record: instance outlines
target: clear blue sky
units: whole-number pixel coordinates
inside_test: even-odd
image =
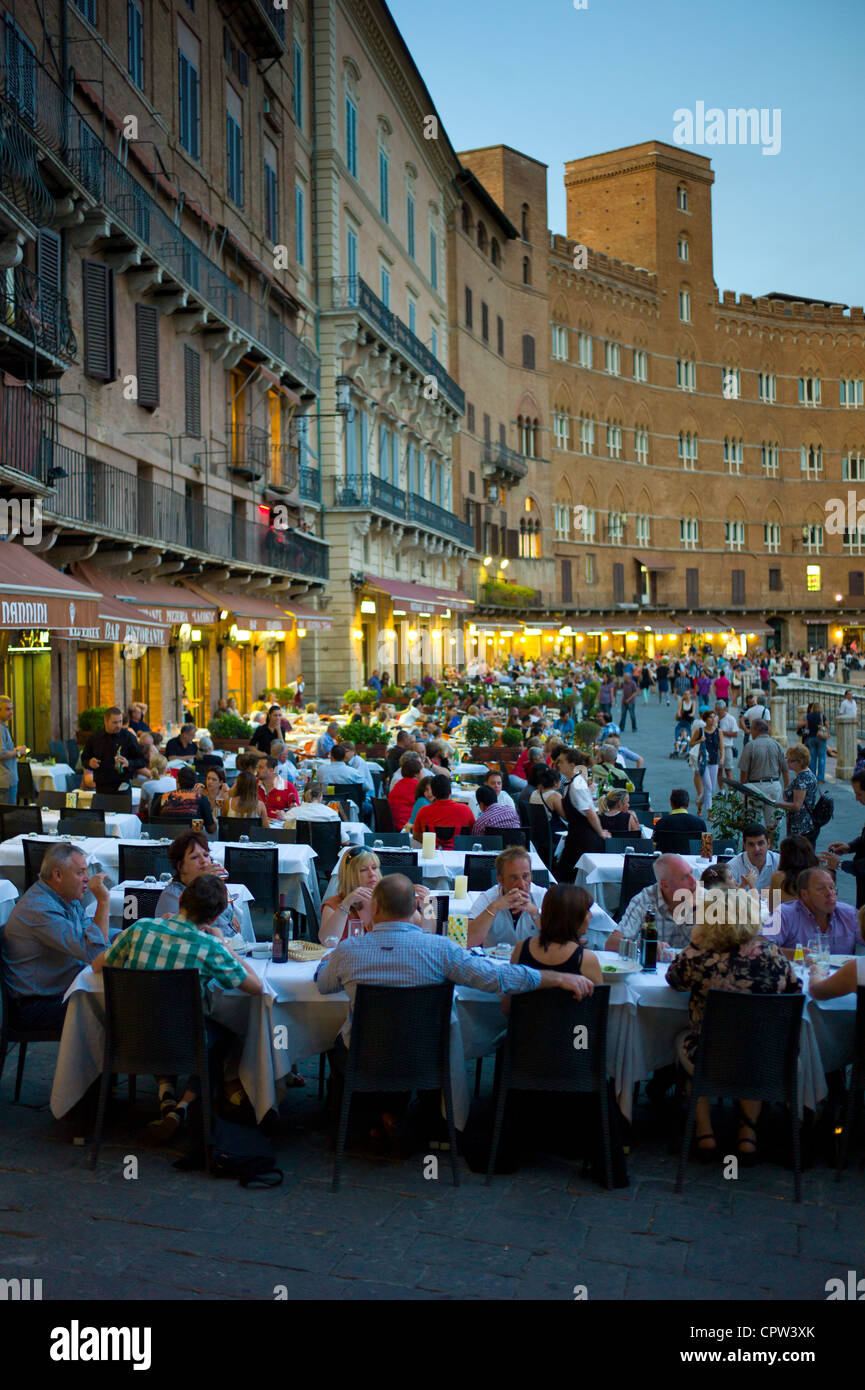
[[[765,157],[759,145],[705,145],[692,149],[712,159],[715,277],[718,288],[756,294],[774,291],[865,305],[863,154],[865,123],[865,2],[856,0],[588,0],[588,9],[574,10],[573,0],[389,0],[391,9],[457,151],[505,142],[548,165],[549,226],[565,232],[564,161],[654,138],[673,144],[673,112],[680,108],[781,108],[781,152]]]

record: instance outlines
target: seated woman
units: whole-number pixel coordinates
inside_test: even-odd
[[[315,782],[311,782],[305,791],[300,806],[290,807],[285,816],[284,827],[289,828],[295,825],[299,821],[340,821],[342,818],[338,812],[323,803],[324,788],[322,784]]]
[[[270,824],[265,804],[259,799],[257,779],[251,771],[241,771],[230,790],[225,815],[229,818],[240,818],[259,819],[261,826],[267,830]]]
[[[542,764],[530,767],[530,781],[534,783],[534,789],[528,799],[529,803],[543,806],[551,823],[550,827],[552,834],[568,828],[561,793],[561,776],[556,772]]]
[[[422,808],[432,803],[433,798],[432,789],[433,773],[419,777],[416,788],[416,798],[409,819],[404,828],[407,832],[411,833],[415,817]]]
[[[206,830],[212,833],[217,828],[210,801],[197,788],[197,777],[193,768],[185,766],[178,769],[176,788],[163,795],[154,810],[154,814],[157,819],[161,816],[188,816],[201,819]]]
[[[427,755],[432,766],[438,771],[450,773],[451,770],[449,758],[441,740],[434,738],[427,745]]]
[[[706,1000],[710,989],[734,990],[757,994],[798,993],[801,985],[790,963],[775,944],[760,936],[760,922],[740,922],[738,913],[728,913],[721,901],[716,912],[712,910],[713,899],[725,891],[716,887],[708,891],[704,900],[703,922],[698,929],[698,941],[693,939],[667,969],[667,985],[676,990],[690,990],[689,1011],[689,1029],[677,1038],[678,1057],[687,1074],[693,1074]],[[757,1161],[756,1128],[761,1102],[740,1100],[738,1154],[740,1163],[750,1167]],[[696,1110],[696,1146],[702,1162],[710,1162],[719,1152],[712,1128],[710,1097],[699,1097]]]
[[[323,901],[319,939],[324,944],[329,937],[337,937],[341,940],[351,935],[369,932],[372,893],[381,876],[379,858],[374,852],[355,845],[343,855],[338,866],[337,893]]]
[[[616,836],[640,833],[640,822],[629,806],[629,794],[626,790],[612,788],[599,799],[598,809],[601,826]]]
[[[212,874],[224,881],[226,874],[224,866],[211,858],[209,842],[203,832],[191,830],[176,837],[168,848],[167,855],[173,871],[173,878],[165,887],[157,902],[154,917],[175,916],[183,889],[203,874]],[[236,937],[241,928],[230,901],[213,926],[232,938]]]
[[[779,847],[779,858],[778,867],[771,877],[769,886],[772,893],[780,893],[780,902],[795,901],[798,897],[797,884],[798,876],[804,869],[818,866],[819,860],[809,840],[800,835],[791,835],[782,840]]]
[[[153,798],[158,794],[163,796],[176,790],[175,778],[168,773],[167,760],[162,754],[153,753],[150,759],[147,778],[141,785],[141,798],[139,813],[143,819],[148,819]]]
[[[585,949],[581,943],[587,934],[590,923],[590,912],[594,901],[590,893],[583,888],[568,884],[555,884],[549,888],[544,897],[539,919],[538,934],[516,943],[511,958],[511,963],[531,966],[538,969],[550,969],[583,976],[594,984],[603,984],[600,964],[595,953]]]
[[[210,802],[214,815],[224,814],[227,806],[229,790],[224,769],[220,766],[207,769],[202,786],[204,794]]]

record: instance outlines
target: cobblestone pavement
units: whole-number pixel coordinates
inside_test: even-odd
[[[73,1146],[46,1108],[57,1046],[43,1043],[29,1049],[22,1104],[13,1106],[14,1052],[0,1084],[0,1278],[42,1278],[45,1299],[273,1299],[277,1289],[290,1299],[573,1299],[578,1285],[593,1299],[824,1300],[826,1280],[862,1268],[865,1183],[855,1161],[838,1185],[824,1156],[805,1172],[802,1205],[793,1204],[791,1173],[776,1160],[778,1114],[765,1135],[766,1162],[726,1180],[721,1166],[688,1166],[683,1194],[674,1195],[675,1164],[659,1112],[642,1099],[637,1111],[628,1189],[605,1192],[567,1161],[544,1155],[489,1187],[460,1160],[461,1186],[451,1188],[446,1154],[441,1157],[439,1179],[425,1179],[422,1154],[404,1162],[352,1150],[347,1159],[341,1192],[329,1193],[332,1156],[316,1097],[317,1064],[306,1064],[307,1087],[291,1091],[283,1109],[277,1159],[286,1176],[277,1190],[242,1190],[236,1181],[178,1172],[170,1166],[180,1150],[150,1149],[140,1143],[141,1127],[153,1115],[154,1098],[140,1085],[138,1111],[131,1126],[120,1087],[97,1170],[89,1172],[86,1149]],[[647,757],[653,804],[664,804],[672,786],[685,784],[685,765],[668,759],[672,725],[669,710],[639,709],[639,731],[624,740]],[[860,829],[862,814],[845,786],[837,789],[831,837],[847,838]],[[732,1150],[735,1132],[729,1105],[717,1128],[723,1153]],[[128,1155],[138,1159],[138,1178],[124,1178]]]

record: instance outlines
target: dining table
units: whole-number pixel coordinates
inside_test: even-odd
[[[29,764],[37,792],[41,790],[46,790],[68,791],[68,778],[74,776],[74,770],[70,764],[64,762],[46,763],[30,760]]]

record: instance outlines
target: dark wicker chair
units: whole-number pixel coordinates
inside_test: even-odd
[[[408,832],[365,831],[364,836],[364,846],[368,849],[375,849],[375,841],[380,841],[383,847],[400,848],[410,848],[411,840]]]
[[[468,892],[479,891],[483,892],[492,887],[496,881],[495,857],[491,855],[486,855],[466,853],[464,863],[463,872],[468,878]]]
[[[629,780],[633,783],[635,792],[640,793],[643,789],[643,784],[646,771],[645,765],[642,767],[627,767],[627,772]]]
[[[713,854],[716,855],[727,853],[735,855],[739,852],[738,841],[734,838],[714,837],[712,842]]]
[[[62,838],[66,836],[82,836],[92,838],[106,838],[106,829],[104,816],[84,815],[72,815],[67,817],[61,817],[58,822],[57,831],[58,837]]]
[[[836,1180],[840,1181],[842,1171],[846,1166],[851,1134],[855,1136],[861,1113],[863,1101],[863,1084],[865,1084],[865,987],[861,986],[857,988],[857,998],[854,1051],[850,1082],[847,1092],[841,1141],[839,1148],[836,1176]]]
[[[386,798],[375,796],[372,800],[373,822],[374,827],[377,832],[395,832],[395,827],[392,810]]]
[[[375,851],[382,868],[386,866],[391,868],[400,867],[418,867],[418,856],[417,851],[410,848],[384,848]]]
[[[0,839],[5,840],[24,834],[35,833],[44,834],[41,811],[38,806],[13,806],[5,805],[0,808]]]
[[[280,844],[281,843],[292,844],[296,843],[296,831],[294,827],[276,827],[272,826],[266,829],[260,825],[252,827],[248,833],[251,842]]]
[[[150,875],[157,877],[166,872],[173,874],[173,869],[169,859],[167,846],[150,842],[139,841],[134,843],[122,842],[118,845],[118,882],[130,881],[142,881]]]
[[[458,851],[471,851],[475,845],[480,845],[481,849],[489,851],[500,851],[505,847],[500,834],[457,835],[454,840],[453,848]]]
[[[221,842],[238,842],[243,835],[249,837],[252,829],[262,829],[260,818],[256,817],[220,817],[218,821],[218,837]]]
[[[133,808],[132,801],[132,790],[127,790],[122,792],[112,793],[94,793],[90,807],[95,811],[126,813],[131,813]]]
[[[532,881],[535,886],[549,887],[551,882],[549,869],[532,869]]]
[[[49,740],[49,754],[57,763],[66,763],[68,760],[67,748],[65,743],[61,740]],[[74,768],[74,761],[72,765]]]
[[[654,823],[654,814],[650,806],[646,805],[639,805],[637,806],[631,805],[630,809],[632,810],[641,825],[651,827]]]
[[[450,1145],[453,1185],[459,1186],[450,1065],[450,1024],[454,983],[447,981],[441,984],[412,988],[396,988],[358,983],[353,1011],[351,1041],[346,1059],[331,1191],[338,1191],[352,1097],[355,1093],[382,1092],[443,1091]]]
[[[10,996],[3,957],[3,928],[0,926],[0,1004],[2,1004],[2,1021],[0,1021],[0,1079],[1,1079],[9,1046],[16,1043],[19,1049],[13,1101],[18,1102],[22,1085],[28,1044],[32,1042],[59,1042],[63,1030],[36,1029],[19,1027],[13,1021],[13,1004]]]
[[[629,854],[624,857],[624,866],[618,907],[613,915],[616,921],[620,920],[626,908],[634,896],[644,888],[653,885],[656,881],[654,872],[655,854]]]
[[[298,844],[309,844],[316,854],[315,869],[320,883],[326,884],[337,865],[341,850],[341,822],[297,821],[296,826]]]
[[[74,769],[76,769],[80,756],[81,750],[76,740],[72,739],[65,740],[66,752],[66,757],[63,759]]]
[[[37,792],[31,766],[26,760],[18,760],[18,776],[17,801],[19,806],[29,806],[35,804]]]
[[[514,827],[512,828],[502,828],[497,832],[498,836],[502,841],[505,848],[516,845],[528,849],[529,847],[530,835],[523,827]]]
[[[637,849],[641,846],[649,844],[638,834],[627,834],[618,836],[611,836],[605,842],[604,853],[624,853],[626,848]]]
[[[45,839],[39,840],[32,840],[24,838],[22,842],[24,861],[24,874],[25,890],[33,885],[38,878],[43,858],[47,852],[57,841]]]
[[[157,905],[163,891],[163,884],[156,887],[137,887],[125,890],[123,905],[123,927],[127,927],[140,920],[155,917]]]
[[[688,855],[692,853],[693,836],[687,833],[671,832],[667,831],[654,835],[653,842],[660,853],[672,853],[682,855]],[[698,836],[697,842],[698,848],[701,843]]]
[[[502,1129],[506,1099],[510,1090],[551,1092],[594,1093],[599,1097],[600,1119],[606,1188],[612,1187],[612,1162],[607,1095],[607,1048],[606,1039],[609,1002],[609,986],[595,986],[593,994],[581,1001],[562,991],[540,992],[514,996],[511,1001],[508,1030],[504,1044],[497,1057],[495,1083],[495,1118],[486,1179],[487,1186],[491,1183]],[[575,1047],[575,1029],[581,1025],[586,1027],[587,1048]]]
[[[95,1168],[101,1144],[111,1075],[124,1072],[130,1079],[130,1101],[134,1096],[133,1078],[139,1075],[174,1075],[193,1072],[200,1078],[202,1093],[204,1156],[205,1171],[210,1171],[211,1105],[203,1012],[198,970],[148,970],[105,968],[103,972],[105,988],[105,1039],[102,1076],[95,1132],[90,1157],[90,1169]]]
[[[629,801],[630,809],[635,811],[639,808],[648,808],[650,803],[648,792],[635,790],[629,794]]]
[[[529,818],[531,842],[543,863],[548,869],[553,870],[553,849],[552,836],[549,817],[544,807],[536,804],[529,803],[527,809]]]
[[[66,811],[66,792],[54,790],[40,790],[37,794],[36,802],[40,809],[46,809]]]
[[[382,862],[380,871],[382,877],[394,874],[401,874],[406,877],[415,885],[423,884],[424,880],[422,867],[416,864],[410,865],[397,864]]]
[[[331,790],[325,790],[322,800],[325,804],[338,803],[344,810],[349,819],[356,820],[356,813],[360,813],[366,794],[365,788],[361,785],[350,785],[338,784]]]
[[[439,849],[449,850],[453,849],[456,830],[455,826],[436,825],[434,828],[436,836],[436,847]]]
[[[803,994],[761,995],[721,990],[708,991],[678,1166],[675,1192],[682,1191],[685,1165],[694,1131],[697,1100],[700,1096],[784,1103],[788,1106],[791,1120],[795,1202],[801,1202],[801,1171],[798,1072],[799,1043],[804,1000]]]
[[[229,882],[245,885],[252,893],[254,901],[249,904],[250,915],[257,939],[266,940],[271,938],[273,930],[273,916],[279,901],[278,848],[229,844],[225,850],[225,866]]]

